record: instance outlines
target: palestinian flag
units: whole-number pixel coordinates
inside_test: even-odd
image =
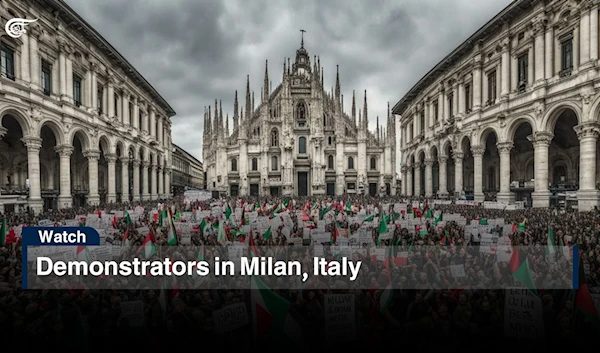
[[[228,202],[227,207],[225,213],[225,218],[228,219],[229,219],[233,212],[232,208],[231,207]]]
[[[590,292],[586,277],[583,260],[580,257],[578,266],[579,268],[579,286],[575,299],[575,305],[576,309],[580,312],[598,329],[600,322],[595,305],[595,304]]]
[[[126,209],[124,212],[125,214],[124,219],[125,217],[126,224],[130,225],[131,226],[135,225],[134,224],[132,220],[128,211]]]
[[[263,235],[263,238],[267,240],[271,239],[272,237],[272,233],[270,225],[269,227],[265,232]]]
[[[368,216],[363,220],[361,224],[364,223],[368,222],[372,222],[374,219],[374,215],[369,215],[371,216]]]
[[[7,231],[7,226],[6,219],[7,218],[3,217],[2,222],[2,224],[0,228],[0,246],[2,246],[6,245]]]
[[[488,225],[488,221],[487,218],[482,218],[479,220],[479,224],[482,225]]]
[[[78,246],[76,250],[76,257],[77,261],[91,263],[88,250],[86,246]]]
[[[528,289],[532,292],[537,294],[536,286],[531,273],[528,260],[526,256],[520,255],[519,251],[519,247],[514,247],[512,255],[509,263],[509,267],[514,278],[522,284]]]
[[[163,220],[164,218],[168,218],[167,214],[167,210],[165,209],[164,209],[159,213],[158,219],[158,223],[160,227],[163,227]]]
[[[251,276],[251,306],[253,322],[254,335],[254,339],[257,346],[268,342],[274,342],[288,346],[292,345],[295,347],[303,346],[303,339],[301,329],[299,324],[292,314],[292,307],[291,303],[268,288],[264,282],[257,276]]]
[[[334,223],[334,228],[332,234],[330,243],[331,245],[335,245],[339,236],[339,232],[337,222],[335,225]]]
[[[176,245],[178,244],[178,240],[176,228],[175,228],[173,219],[171,216],[171,212],[168,212],[168,226],[167,224],[168,230],[168,237],[167,239],[168,245]]]
[[[326,208],[320,208],[319,213],[319,220],[323,220],[324,216],[331,211],[332,208],[330,207]]]
[[[388,216],[382,216],[381,218],[378,235],[377,241],[377,245],[379,245],[381,242],[380,236],[383,234],[387,233],[388,230],[387,223]]]
[[[392,301],[393,295],[393,291],[391,285],[388,285],[382,292],[379,301],[379,309],[381,313],[385,313],[387,310],[389,306]]]
[[[127,244],[129,233],[130,228],[128,227],[127,227],[126,231],[123,236],[121,241],[122,241],[123,244]]]
[[[154,241],[154,236],[152,232],[153,231],[150,231],[144,240],[143,243],[136,253],[136,256],[143,252],[146,259],[150,258],[151,257],[156,254],[156,247]]]
[[[437,223],[441,222],[442,220],[443,222],[443,213],[441,210],[439,214],[437,217],[434,217],[434,223],[437,227]]]
[[[352,211],[352,204],[350,202],[346,202],[344,211],[347,213],[351,213]]]
[[[517,231],[522,232],[524,232],[526,227],[526,220],[523,220],[522,222],[517,225]]]

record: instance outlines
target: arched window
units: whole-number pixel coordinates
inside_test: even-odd
[[[298,120],[306,120],[306,108],[304,104],[305,103],[300,102],[297,107],[297,116]]]
[[[329,136],[328,139],[328,144],[331,145],[332,145],[332,136]]]
[[[273,128],[271,132],[271,146],[273,147],[277,147],[279,146],[278,135],[278,130],[275,128]]]
[[[306,150],[307,150],[306,145],[306,138],[304,137],[300,137],[298,141],[298,153],[302,154],[306,154],[307,153]]]
[[[377,168],[376,162],[376,158],[375,157],[371,157],[370,162],[370,169],[372,170],[376,170]]]
[[[231,159],[231,171],[233,172],[237,172],[237,160],[235,159]]]
[[[331,155],[329,155],[328,158],[328,169],[334,169],[334,157]]]
[[[354,168],[354,161],[353,157],[348,157],[348,168],[349,170],[353,170]]]
[[[272,156],[271,161],[271,170],[273,171],[277,171],[278,169],[278,157],[276,156]]]
[[[252,171],[257,171],[258,169],[258,163],[257,158],[252,158],[251,165]]]

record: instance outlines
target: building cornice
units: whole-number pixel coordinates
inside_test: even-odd
[[[62,0],[37,0],[47,8],[51,12],[57,11],[61,18],[67,25],[71,29],[78,32],[87,40],[97,48],[110,60],[116,64],[122,69],[126,76],[130,78],[134,84],[145,89],[156,103],[159,104],[169,117],[176,115],[175,111],[150,83],[105,39],[90,25]]]
[[[458,62],[484,39],[501,28],[512,19],[522,14],[524,10],[529,8],[539,0],[515,0],[491,20],[489,21],[458,47],[443,59],[417,82],[400,101],[393,106],[392,113],[396,115],[402,115],[407,108],[423,89],[434,82],[446,73],[451,66]]]

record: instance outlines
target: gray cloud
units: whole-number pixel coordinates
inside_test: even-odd
[[[132,63],[175,109],[178,115],[173,118],[173,141],[200,159],[204,106],[214,104],[214,99],[222,99],[224,112],[232,114],[234,91],[238,89],[240,98],[244,98],[246,74],[250,75],[251,85],[258,102],[263,81],[265,60],[269,60],[269,75],[274,87],[281,81],[284,57],[294,57],[300,41],[299,29],[306,29],[305,46],[311,55],[319,55],[325,70],[325,87],[332,87],[335,81],[335,68],[339,65],[345,109],[350,111],[352,90],[356,89],[358,102],[361,107],[364,89],[368,91],[370,127],[374,130],[376,115],[385,121],[387,102],[393,105],[433,66],[503,8],[509,4],[511,0],[401,0],[329,0],[325,1],[309,0],[300,1],[288,0],[230,0],[224,1],[202,0],[66,0],[74,9]]]

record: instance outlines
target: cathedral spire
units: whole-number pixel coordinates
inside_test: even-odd
[[[340,111],[343,116],[344,112],[344,97],[342,93],[341,97],[341,101],[340,99],[341,105],[340,103],[341,108]]]
[[[234,108],[233,125],[233,129],[234,131],[238,129],[239,119],[239,109],[238,96],[238,92],[236,89],[235,93],[234,102]]]
[[[368,114],[367,95],[367,91],[365,88],[364,94],[363,113],[363,121],[364,127],[367,131],[368,129]]]
[[[285,80],[287,71],[286,66],[286,60],[284,57],[283,66],[282,80]]]
[[[380,129],[379,120],[379,116],[377,116],[376,119],[376,134],[378,141],[380,138]]]
[[[340,101],[340,97],[341,91],[339,73],[339,65],[336,65],[336,78],[335,95],[336,103],[339,103]]]
[[[222,102],[223,101],[219,100],[219,133],[220,137],[223,137],[224,129],[224,123],[222,107]]]
[[[213,138],[215,138],[216,139],[218,134],[219,128],[219,123],[218,116],[219,118],[218,109],[218,101],[219,100],[215,99],[215,105],[213,123]]]
[[[245,111],[244,120],[248,120],[248,122],[250,121],[251,103],[250,88],[249,75],[247,75],[246,95],[246,106]]]
[[[324,69],[325,68],[321,67],[321,86],[324,91]]]
[[[252,91],[251,106],[252,110],[250,111],[253,112],[255,108],[256,108],[255,103],[254,91]]]
[[[268,102],[269,100],[269,92],[270,94],[269,88],[269,84],[268,65],[268,60],[266,60],[265,65],[264,85],[263,90],[263,102]]]
[[[207,120],[206,124],[208,133],[210,135],[212,132],[212,120],[211,107],[209,104],[208,109],[207,116]]]
[[[207,132],[207,126],[206,122],[207,116],[207,111],[206,106],[204,106],[203,123],[203,136],[205,139]],[[203,140],[204,142],[204,139]]]
[[[287,61],[287,74],[290,75],[291,69],[290,59],[288,56]]]
[[[352,104],[351,111],[353,121],[355,126],[356,126],[357,121],[356,118],[356,105],[355,94],[355,90],[353,90],[352,100]]]
[[[229,136],[229,116],[227,112],[225,120],[225,138],[228,138]]]
[[[358,114],[358,126],[357,126],[359,129],[362,128],[362,113],[359,109]]]

